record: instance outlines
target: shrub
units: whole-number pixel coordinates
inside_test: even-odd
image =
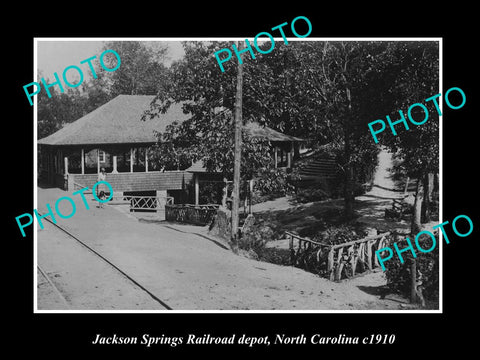
[[[262,247],[255,250],[259,260],[275,264],[282,265],[291,265],[290,250],[285,249],[270,248]]]
[[[291,181],[296,175],[292,173],[288,173],[284,169],[278,168],[267,168],[261,170],[255,180],[254,191],[259,193],[260,195],[271,194],[271,193],[285,195],[294,191],[294,187]]]
[[[330,226],[325,230],[317,234],[314,238],[315,241],[321,242],[326,244],[335,245],[345,243],[347,242],[364,238],[366,234],[361,228],[361,224],[352,223],[350,224],[346,224],[334,225]]]
[[[324,190],[319,188],[306,188],[304,189],[299,189],[296,194],[295,198],[298,203],[305,203],[317,201],[321,201],[326,200],[330,198],[329,194]]]
[[[239,248],[246,251],[254,252],[258,260],[283,265],[290,265],[290,251],[286,249],[269,248],[265,246],[267,242],[274,240],[278,234],[274,231],[272,227],[263,223],[257,223],[248,228],[242,235],[239,241]]]
[[[439,254],[438,245],[431,252],[423,253],[416,252],[417,256],[416,259],[417,277],[422,281],[423,295],[426,300],[437,304],[439,297]],[[413,258],[411,252],[406,252],[401,254],[404,260],[403,264],[395,256],[384,264],[386,269],[385,274],[387,281],[387,286],[391,291],[399,293],[404,296],[409,297],[411,284],[411,270],[410,265]],[[394,239],[392,234],[389,238],[390,245],[389,246],[393,248]],[[433,233],[438,240],[438,232]],[[431,243],[422,247],[428,248]]]

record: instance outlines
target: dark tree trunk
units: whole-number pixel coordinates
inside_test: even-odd
[[[433,173],[429,173],[423,178],[425,192],[422,207],[422,222],[429,222],[431,219],[431,210],[432,196],[434,184],[434,175]]]
[[[424,202],[424,180],[425,176],[421,175],[418,179],[416,189],[414,206],[412,219],[411,224],[411,238],[415,237],[417,233],[421,231],[422,209],[422,205]],[[423,306],[424,304],[423,297],[417,286],[417,262],[415,258],[412,258],[410,263],[411,279],[411,288],[410,301],[413,303],[421,302]]]
[[[417,180],[415,199],[411,224],[411,233],[414,237],[421,229],[421,211],[424,195],[423,175]]]
[[[346,220],[354,218],[354,172],[353,166],[351,162],[351,158],[352,152],[350,138],[351,134],[350,119],[352,112],[351,93],[349,88],[347,86],[346,91],[346,95],[348,106],[348,115],[345,120],[343,125],[344,133],[344,151],[345,163],[344,168],[345,172],[344,201],[344,214]],[[345,76],[344,79],[346,81]]]
[[[347,131],[345,134],[345,141],[344,154],[345,160],[344,171],[344,216],[346,220],[354,218],[354,191],[353,187],[354,179],[354,175],[353,168],[351,162],[351,149],[349,137]]]
[[[353,180],[353,169],[349,166],[347,166],[345,174],[344,203],[344,214],[346,219],[352,219],[354,216],[354,203]]]
[[[237,63],[237,80],[235,102],[235,114],[234,118],[235,124],[234,149],[234,160],[233,183],[233,187],[232,196],[233,200],[232,207],[232,224],[231,235],[232,249],[236,254],[238,251],[239,229],[239,218],[240,196],[240,183],[241,161],[242,135],[242,104],[243,72],[243,68],[241,63]],[[242,41],[239,44],[239,49],[242,48]]]

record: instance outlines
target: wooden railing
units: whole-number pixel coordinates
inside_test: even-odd
[[[164,210],[164,206],[168,204],[173,204],[173,197],[168,197],[142,196],[126,196],[130,201],[130,209],[135,210]]]
[[[144,196],[139,196],[125,195],[116,196],[114,195],[109,203],[113,205],[126,204],[130,204],[130,210],[149,210],[162,211],[164,210],[164,206],[173,204],[174,199],[171,197]]]
[[[150,210],[163,211],[165,205],[172,205],[174,202],[174,198],[172,197],[145,196],[123,195],[114,195],[109,203],[113,205],[114,204],[130,204],[130,210]],[[73,186],[75,191],[81,189],[86,187],[79,183],[73,182]],[[92,194],[92,189],[85,191],[84,193],[88,194]]]
[[[304,268],[307,267],[314,268],[315,272],[328,278],[333,281],[339,281],[343,278],[352,277],[359,273],[371,271],[375,268],[380,266],[375,251],[386,246],[388,241],[386,237],[392,233],[386,232],[378,235],[335,245],[326,244],[301,237],[295,234],[286,231],[286,235],[289,240],[289,245],[292,265]],[[314,265],[310,265],[313,261]]]
[[[211,222],[211,221],[215,215],[219,205],[215,204],[202,205],[182,204],[166,205],[165,208],[166,211],[165,216],[166,220],[174,222],[187,223],[198,225],[206,225]]]

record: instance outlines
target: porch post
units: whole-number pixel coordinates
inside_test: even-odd
[[[84,150],[82,147],[81,152],[81,172],[82,176],[84,174],[85,166],[85,160],[84,162],[85,158]]]
[[[100,172],[100,158],[99,154],[100,150],[98,148],[97,150],[97,174],[101,173]]]
[[[291,151],[290,149],[291,155],[291,165],[292,167],[294,162],[294,158],[295,146],[293,140],[291,143]]]
[[[197,172],[194,177],[195,177],[195,205],[199,205],[199,181],[198,177],[199,175]]]
[[[275,168],[277,168],[278,160],[278,150],[276,145],[274,148],[274,156]]]
[[[64,156],[64,190],[68,191],[72,189],[71,184],[73,177],[69,176],[68,169],[68,157],[66,156]]]
[[[117,168],[117,155],[113,155],[113,161],[112,159],[113,165],[112,173],[118,173]]]
[[[134,149],[132,148],[130,148],[130,172],[133,173],[133,153]]]
[[[148,148],[145,148],[145,172],[148,172]]]

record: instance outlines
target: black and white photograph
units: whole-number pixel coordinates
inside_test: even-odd
[[[440,171],[440,150],[438,97],[424,101],[440,93],[441,39],[265,39],[249,40],[97,40],[37,39],[37,83],[44,87],[37,97],[37,220],[36,310],[161,311],[165,310],[274,311],[433,311],[441,309],[439,242],[424,234],[417,247],[394,257],[394,242],[409,247],[404,239],[426,229],[438,239]],[[456,107],[463,99],[458,91],[449,96]],[[58,68],[59,80],[46,76]]]
[[[4,218],[6,222],[3,275],[8,349],[21,356],[106,358],[119,355],[137,358],[171,359],[188,354],[216,359],[218,354],[266,358],[343,357],[368,358],[380,356],[430,357],[451,348],[466,354],[475,347],[478,331],[467,326],[475,323],[478,226],[476,111],[478,97],[474,11],[465,5],[390,4],[379,8],[370,4],[277,4],[267,11],[244,4],[185,4],[169,7],[159,4],[106,4],[66,9],[44,4],[15,12],[15,27],[5,20],[3,135]]]

